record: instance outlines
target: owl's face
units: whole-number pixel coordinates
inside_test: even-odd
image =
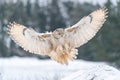
[[[60,38],[64,36],[64,29],[60,28],[56,29],[53,33],[53,35],[54,37],[59,39]]]

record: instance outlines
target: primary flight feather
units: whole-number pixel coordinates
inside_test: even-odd
[[[106,19],[107,15],[107,9],[102,9],[104,8],[100,9],[99,9],[93,12],[87,16],[83,17],[80,21],[71,27],[65,29],[59,28],[52,32],[44,33],[39,33],[30,28],[28,28],[22,25],[18,24],[14,22],[15,23],[10,23],[8,26],[8,32],[13,41],[14,41],[25,50],[30,52],[32,53],[39,54],[43,54],[48,55],[52,59],[58,62],[59,63],[64,64],[68,64],[68,60],[74,60],[74,59],[78,53],[78,50],[76,48],[81,46],[86,43],[95,36],[95,35],[102,26]]]

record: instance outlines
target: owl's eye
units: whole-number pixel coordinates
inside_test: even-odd
[[[56,33],[59,35],[60,35],[60,33]]]

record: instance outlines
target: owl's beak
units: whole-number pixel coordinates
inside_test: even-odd
[[[61,37],[64,37],[66,35],[62,34]]]

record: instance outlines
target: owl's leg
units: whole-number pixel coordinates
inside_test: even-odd
[[[76,59],[77,49],[70,49],[72,50],[68,49],[66,51],[65,47],[64,47],[60,45],[58,46],[57,46],[56,50],[55,50],[50,53],[51,54],[50,57],[54,60],[58,62],[59,63],[68,65],[66,64],[68,64],[68,60],[72,60],[73,61],[75,57]]]
[[[70,51],[64,51],[64,55],[67,60],[73,60],[73,58],[69,52]]]
[[[61,45],[57,47],[56,52],[58,55],[58,62],[60,62],[62,64],[68,64],[68,59],[67,61],[66,53],[64,53],[64,47]]]
[[[64,64],[68,63],[64,55],[63,54],[63,48],[60,44],[59,46],[57,46],[55,50],[51,51],[50,56],[51,58],[59,63]]]
[[[60,60],[61,63],[64,64],[68,65],[68,61],[66,57],[66,54],[63,54],[59,56]]]
[[[69,60],[73,60],[72,61],[76,58],[77,53],[78,55],[78,50],[73,48],[70,48],[68,44],[64,44],[64,50],[65,48],[64,52],[65,50],[64,54],[65,53],[68,55],[66,56]]]

